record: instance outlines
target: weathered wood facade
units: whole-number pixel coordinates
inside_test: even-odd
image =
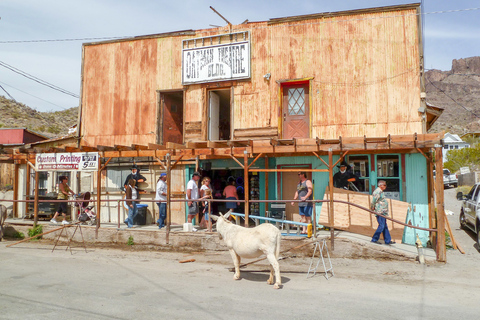
[[[324,138],[400,135],[425,132],[426,128],[424,113],[419,112],[422,102],[422,60],[419,5],[400,6],[276,19],[226,27],[155,35],[116,41],[84,44],[83,50],[82,104],[81,109],[81,144],[86,146],[158,143],[160,105],[158,93],[176,90],[183,92],[183,128],[184,142],[209,140],[208,123],[209,90],[228,89],[231,112],[231,139],[249,139],[269,137],[284,138],[285,129],[282,107],[284,88],[293,82],[305,84],[309,91],[308,138]],[[251,49],[251,79],[182,85],[182,40],[211,37],[220,44],[234,41],[227,35],[236,32],[248,32]],[[268,81],[265,74],[270,74]]]

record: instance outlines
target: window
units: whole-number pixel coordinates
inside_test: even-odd
[[[352,167],[354,174],[359,178],[360,182],[357,187],[360,192],[364,192],[368,193],[370,192],[369,181],[370,170],[369,161],[369,156],[350,156],[348,160],[348,164]]]
[[[391,199],[400,200],[401,181],[400,178],[400,163],[398,155],[377,155],[376,160],[377,158],[377,180],[385,180],[387,184],[387,188],[385,192],[386,197]]]
[[[480,190],[480,188],[477,188],[475,192],[472,200],[475,202],[477,202],[478,197]]]
[[[107,168],[107,172],[106,181],[105,191],[116,191],[123,190],[123,184],[128,175],[132,172],[130,168],[131,167],[119,167],[115,168]]]

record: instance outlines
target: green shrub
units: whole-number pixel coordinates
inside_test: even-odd
[[[55,134],[57,134],[61,132],[61,127],[60,129],[57,125],[53,125],[48,127],[47,132]]]
[[[24,239],[25,237],[25,235],[21,232],[18,231],[13,234],[13,238],[20,239]]]
[[[133,236],[129,236],[127,243],[127,245],[134,245],[134,240]]]
[[[43,227],[42,225],[38,225],[32,228],[33,229],[28,229],[28,233],[29,237],[33,237],[42,233],[43,233]],[[35,240],[43,238],[41,236],[36,238],[35,239]]]

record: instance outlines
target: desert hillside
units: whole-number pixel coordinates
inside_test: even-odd
[[[64,136],[68,134],[68,128],[76,124],[78,117],[78,107],[76,107],[61,111],[49,112],[39,112],[25,105],[6,98],[4,96],[0,96],[0,128],[26,128],[49,137],[54,138]]]

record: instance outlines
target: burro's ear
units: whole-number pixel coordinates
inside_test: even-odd
[[[211,215],[211,219],[215,221],[218,221],[216,220],[220,217],[213,215]]]
[[[227,219],[228,219],[228,218],[233,211],[233,209],[231,209],[225,214],[224,218]]]
[[[222,213],[220,211],[219,214],[221,217],[224,217]]]

